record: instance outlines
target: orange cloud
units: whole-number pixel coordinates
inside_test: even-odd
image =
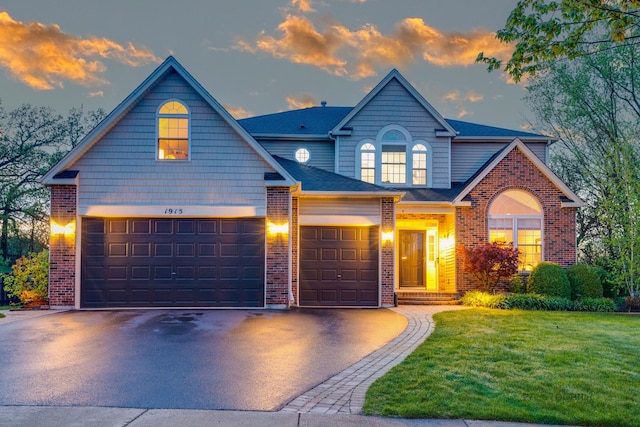
[[[513,49],[512,45],[504,44],[497,40],[494,33],[482,30],[476,30],[468,33],[442,32],[428,25],[420,18],[407,18],[397,23],[394,33],[387,35],[383,34],[373,24],[366,24],[356,30],[352,30],[338,23],[327,24],[322,30],[316,29],[314,23],[305,17],[288,14],[276,29],[281,34],[277,37],[262,32],[253,44],[241,40],[236,48],[254,53],[261,52],[267,53],[277,58],[287,59],[293,62],[315,66],[332,74],[357,79],[376,75],[376,66],[403,66],[420,59],[438,66],[466,66],[473,65],[479,52],[499,58],[509,58]]]
[[[291,5],[298,8],[301,12],[305,12],[306,13],[311,12],[315,12],[311,5],[311,0],[291,0]]]
[[[318,105],[318,104],[314,99],[312,95],[306,93],[296,96],[298,97],[292,96],[287,96],[286,99],[288,105],[288,109],[299,109],[306,108]]]
[[[107,67],[97,58],[114,60],[129,66],[137,66],[160,61],[149,49],[134,46],[131,42],[124,46],[105,38],[90,37],[85,39],[64,33],[56,24],[47,25],[37,22],[24,23],[13,19],[6,11],[0,11],[0,66],[8,70],[10,75],[35,89],[48,90],[63,86],[66,80],[85,86],[103,85],[108,83],[102,76]]]
[[[465,96],[466,100],[473,103],[482,101],[485,97],[483,95],[477,92],[473,91],[469,91]]]
[[[265,52],[276,58],[288,59],[292,62],[313,65],[337,75],[346,75],[347,71],[344,67],[347,62],[336,57],[336,52],[342,43],[338,35],[331,31],[319,33],[310,21],[304,17],[289,15],[277,28],[283,34],[280,39],[261,33],[256,42],[255,47],[243,41],[239,42],[237,46],[240,50],[252,52]]]
[[[253,116],[255,115],[253,112],[246,110],[243,108],[238,106],[224,105],[224,107],[235,119],[239,119]]]
[[[459,92],[457,91],[453,91],[446,94],[442,97],[443,100],[450,101],[457,101],[459,97]]]

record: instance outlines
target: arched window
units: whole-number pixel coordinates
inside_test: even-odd
[[[371,183],[375,183],[375,166],[376,162],[375,155],[375,148],[373,144],[369,143],[364,143],[360,149],[360,172],[361,180],[367,182]]]
[[[535,197],[526,191],[513,189],[505,191],[495,198],[489,209],[489,241],[505,244],[511,243],[520,251],[520,270],[530,271],[543,259],[542,248],[542,227],[543,213],[541,205]]]
[[[175,100],[165,102],[159,109],[157,116],[158,160],[187,160],[189,157],[189,112],[186,106],[182,103]]]
[[[427,185],[427,155],[428,155],[426,146],[423,144],[417,144],[413,146],[412,153],[412,181],[413,185]]]
[[[300,163],[306,163],[309,161],[310,157],[310,153],[308,149],[303,147],[296,149],[295,155],[295,159]]]

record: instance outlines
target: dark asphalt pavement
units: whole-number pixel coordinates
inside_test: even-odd
[[[351,365],[397,336],[408,324],[404,317],[389,310],[329,309],[302,309],[286,311],[256,310],[197,310],[180,310],[71,311],[0,325],[0,405],[110,406],[141,408],[277,410],[292,399]]]

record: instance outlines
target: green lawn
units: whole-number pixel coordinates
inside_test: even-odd
[[[403,362],[373,384],[368,391],[363,411],[368,414],[420,418],[478,419],[597,426],[640,426],[640,317],[617,314],[603,314],[476,309],[440,313],[435,315],[436,327],[432,335]]]

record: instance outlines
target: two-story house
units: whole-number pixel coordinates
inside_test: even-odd
[[[54,307],[96,308],[111,307],[344,307],[391,306],[398,295],[457,296],[476,286],[463,270],[457,247],[491,241],[512,242],[521,252],[521,269],[528,270],[544,259],[568,266],[576,262],[575,213],[582,202],[546,165],[550,140],[546,136],[445,119],[394,69],[354,107],[321,106],[236,120],[172,57],[168,58],[42,179],[51,190],[50,304]]]

